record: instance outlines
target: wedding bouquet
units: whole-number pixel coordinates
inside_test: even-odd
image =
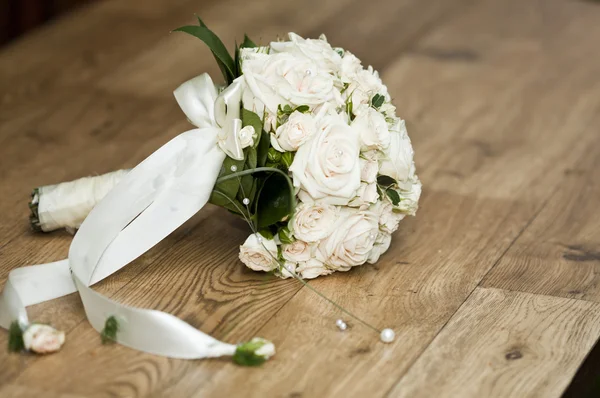
[[[412,146],[403,120],[397,116],[386,86],[372,67],[364,68],[359,59],[347,50],[331,47],[323,35],[318,39],[304,39],[291,32],[288,41],[273,42],[267,46],[256,46],[247,36],[231,58],[220,42],[195,25],[178,29],[203,39],[210,46],[228,84],[237,86],[241,98],[241,127],[233,144],[222,136],[218,143],[226,154],[219,176],[223,177],[242,171],[256,171],[215,184],[210,201],[248,220],[256,228],[240,248],[240,260],[255,271],[275,271],[280,277],[290,277],[292,272],[306,279],[350,269],[366,262],[375,263],[390,246],[391,236],[405,215],[415,215],[422,186],[415,173]],[[59,223],[45,223],[45,229],[68,226],[76,227],[93,205],[97,193],[78,195],[71,189],[68,194],[76,196],[88,203],[84,211],[70,203],[62,189],[50,189],[50,194],[40,195],[48,186],[34,191],[33,225],[40,226],[39,212],[54,221],[62,210],[67,218]],[[204,104],[209,113],[214,112],[213,104],[222,88],[215,87],[206,74],[184,84],[175,91],[175,97],[191,122],[200,128],[211,124],[201,115],[195,115],[193,110],[199,100],[198,89],[210,90],[210,98]],[[108,192],[121,174],[111,173],[95,186],[95,191]],[[49,212],[36,205],[40,201],[52,204],[53,211]],[[286,175],[293,181],[294,191],[289,190]],[[264,167],[278,169],[284,173],[276,173]]]
[[[252,232],[240,248],[239,258],[248,268],[302,281],[376,261],[389,248],[392,234],[406,215],[415,215],[422,187],[415,173],[412,146],[403,120],[397,116],[388,91],[373,67],[364,68],[359,59],[347,50],[332,47],[323,36],[314,40],[289,33],[289,40],[258,46],[246,36],[232,56],[216,35],[199,19],[199,25],[176,29],[199,38],[210,47],[226,82],[217,86],[206,73],[190,80],[174,91],[175,98],[190,122],[197,127],[174,138],[133,169],[35,189],[32,196],[30,221],[35,230],[48,231],[60,228],[77,229],[67,260],[12,270],[0,301],[0,325],[11,330],[10,347],[43,353],[58,350],[66,336],[48,326],[29,323],[25,307],[79,290],[90,324],[103,335],[103,341],[115,341],[143,351],[179,358],[196,358],[231,355],[241,364],[258,364],[274,354],[274,345],[258,337],[243,345],[222,344],[175,317],[161,312],[124,306],[93,291],[90,286],[117,271],[156,244],[210,202],[246,219]],[[385,343],[395,338],[392,329],[379,330],[334,303],[338,308],[379,333]],[[345,321],[337,320],[338,327],[345,331]]]

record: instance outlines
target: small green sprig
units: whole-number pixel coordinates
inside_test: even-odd
[[[233,361],[237,364],[243,366],[260,366],[270,358],[274,353],[274,347],[272,343],[261,338],[253,338],[251,341],[238,345],[233,356]]]
[[[287,226],[285,226],[278,230],[278,236],[280,241],[285,244],[289,244],[293,242],[295,240],[294,239],[291,232]]]
[[[108,344],[116,342],[116,337],[119,330],[119,325],[117,320],[115,316],[111,316],[106,319],[104,328],[101,333],[102,344]]]
[[[23,331],[18,322],[19,321],[15,321],[10,324],[9,330],[8,347],[9,352],[19,352],[24,350],[25,348],[23,337]]]
[[[240,46],[235,45],[234,52],[234,58],[228,51],[226,47],[218,36],[208,28],[206,24],[197,15],[198,25],[196,26],[193,25],[183,26],[174,30],[174,32],[183,32],[196,37],[203,41],[209,48],[213,54],[227,84],[231,84],[234,80],[242,74],[240,66],[239,54],[240,48],[252,48],[257,46],[246,34],[244,40]]]
[[[383,104],[385,100],[385,98],[384,96],[379,94],[376,94],[372,97],[371,102],[371,106],[376,109],[379,109]]]
[[[288,104],[282,107],[280,103],[277,110],[277,127],[287,122],[291,114],[295,112],[306,113],[310,111],[310,107],[307,105],[300,105],[294,108],[293,108]]]
[[[394,206],[398,206],[401,200],[399,193],[393,188],[397,184],[396,180],[391,177],[385,175],[381,175],[377,177],[377,183],[380,190],[385,192],[385,193],[390,200]]]

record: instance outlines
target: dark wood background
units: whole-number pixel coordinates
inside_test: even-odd
[[[78,6],[98,0],[0,0],[0,45],[4,44],[40,25]]]

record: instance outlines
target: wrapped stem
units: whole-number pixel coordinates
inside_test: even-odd
[[[73,181],[39,187],[33,190],[29,204],[30,212],[30,224],[34,231],[48,232],[63,228],[73,231],[78,228],[92,209],[122,178],[130,170],[120,170],[98,176],[80,178]]]

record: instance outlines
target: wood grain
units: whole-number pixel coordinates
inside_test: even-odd
[[[63,98],[69,100],[73,109],[64,106],[58,114],[53,105],[39,97],[40,104],[45,104],[45,110],[36,114],[36,120],[9,117],[9,109],[6,110],[8,124],[3,138],[22,127],[38,123],[47,115],[52,117],[50,125],[55,127],[41,135],[40,141],[54,143],[53,154],[35,158],[36,164],[13,171],[2,181],[13,185],[9,186],[14,192],[27,190],[35,184],[28,180],[32,175],[32,170],[43,165],[44,172],[55,177],[57,168],[68,175],[60,175],[59,180],[83,174],[81,170],[90,170],[90,164],[99,164],[109,169],[135,164],[143,156],[145,150],[159,145],[154,140],[165,139],[163,129],[171,122],[168,132],[184,130],[180,114],[170,97],[170,91],[177,84],[197,72],[198,67],[211,70],[213,59],[207,58],[198,65],[197,57],[193,56],[197,51],[198,43],[171,36],[150,46],[144,37],[135,33],[135,24],[128,33],[134,34],[132,41],[138,43],[142,49],[138,55],[134,55],[113,70],[109,69],[118,57],[126,57],[126,52],[119,47],[115,50],[109,47],[114,45],[114,40],[109,38],[100,44],[107,46],[110,50],[97,49],[99,54],[105,51],[112,51],[116,57],[99,67],[95,65],[81,73],[84,84],[108,72],[107,79],[99,79],[93,94],[88,90],[78,94],[75,86],[54,80],[55,88],[64,92],[64,97],[53,96],[58,103]],[[226,225],[221,218],[214,218],[220,222],[206,225],[190,234],[180,233],[155,249],[151,253],[100,285],[97,290],[109,295],[115,293],[152,263],[157,261],[156,273],[148,274],[149,278],[160,278],[148,286],[153,286],[150,290],[141,288],[145,283],[132,285],[133,296],[125,292],[122,296],[126,302],[134,302],[139,305],[160,307],[160,303],[153,303],[148,299],[157,297],[157,289],[164,280],[165,259],[177,259],[177,264],[187,266],[192,273],[200,260],[205,258],[206,252],[213,252],[215,270],[203,271],[203,295],[207,289],[215,289],[215,299],[210,294],[191,309],[190,316],[178,313],[177,308],[171,308],[180,316],[204,330],[237,340],[246,337],[260,327],[260,323],[240,310],[245,308],[243,301],[269,309],[259,298],[269,294],[280,299],[295,293],[299,286],[277,280],[254,274],[240,267],[235,254],[238,243],[245,237],[238,232],[233,235],[231,230],[222,232],[231,237],[230,241],[217,241],[223,249],[217,254],[212,250],[215,242],[214,235],[204,232],[221,228]],[[3,259],[2,265],[8,270],[22,264],[53,260],[64,256],[70,239],[63,234],[50,236],[35,236],[41,249],[34,252],[28,249],[32,243],[32,236],[23,229],[15,235],[14,228],[7,227],[6,232],[11,239],[11,244],[4,247],[0,253]],[[33,307],[32,317],[41,321],[50,321],[58,316],[60,320],[54,324],[68,331],[74,329],[73,334],[83,337],[82,343],[73,342],[71,346],[78,350],[87,346],[87,351],[93,355],[99,344],[97,340],[90,346],[89,341],[95,334],[86,323],[80,324],[84,317],[79,301],[74,295],[60,300],[59,304],[48,303]],[[441,1],[438,8],[432,7],[423,10],[422,16],[405,16],[411,27],[405,31],[407,36],[420,29],[419,21],[423,24],[429,24],[450,7]],[[25,369],[29,369],[21,380],[35,379],[36,370],[31,369],[30,362],[40,362],[45,369],[47,358],[29,358],[18,365],[9,367],[0,373],[7,382]],[[286,20],[290,26],[281,30],[299,30],[318,29],[314,23],[319,23],[324,26],[333,21],[306,18],[300,13],[296,18]],[[127,22],[133,17],[129,14],[132,10],[110,2],[104,3],[98,14],[100,18],[116,16]],[[96,367],[90,367],[90,377],[105,374],[106,378],[100,377],[98,382],[105,385],[107,390],[128,391],[129,387],[119,387],[123,383],[117,382],[117,388],[105,382],[123,374],[123,368],[116,368],[117,374],[99,372]],[[61,373],[59,379],[67,383],[61,386],[53,383],[46,388],[54,389],[67,388],[72,392],[77,390],[70,376],[72,366],[49,366]],[[162,71],[147,67],[147,60],[165,59],[164,53],[170,53],[176,61],[178,69],[168,68]],[[6,164],[32,162],[18,149],[24,147],[27,142],[13,142],[7,153],[21,158],[5,158]],[[171,285],[161,284],[173,296],[173,289],[189,280],[189,273],[171,271],[176,278]],[[77,157],[73,161],[75,168],[53,165],[67,149],[75,153]],[[147,387],[152,391],[155,386],[146,386],[146,379],[134,379],[129,382],[135,391],[146,391]],[[112,156],[106,161],[106,151],[96,143],[90,145],[90,136],[95,139],[94,135],[106,136],[99,143],[110,146]],[[215,280],[228,279],[233,269],[236,284],[228,286],[230,291],[224,290]],[[133,372],[137,363],[147,360],[152,368],[156,360],[153,356],[134,357]],[[254,37],[262,37],[262,26],[249,26],[248,33]],[[130,119],[129,115],[141,113],[136,108],[152,115],[152,119]],[[66,20],[64,30],[71,31],[80,29],[81,24]],[[87,380],[79,386],[83,391],[89,393],[97,386]],[[224,10],[207,8],[208,16],[204,18],[209,21],[212,12],[216,22],[221,20],[215,17]],[[321,7],[325,16],[330,16],[344,4],[339,4],[333,9]],[[12,200],[4,207],[21,206],[25,199]],[[136,150],[132,157],[131,149],[135,142],[143,141],[143,148]],[[175,250],[164,250],[183,238],[185,242]],[[180,12],[182,22],[173,22],[174,27],[189,18],[189,9],[184,13]],[[21,98],[9,97],[11,105],[18,109]],[[107,113],[116,114],[116,118],[107,127]],[[169,79],[155,79],[156,75],[169,71]],[[100,95],[98,102],[85,99],[87,95]],[[163,106],[166,112],[157,112],[148,106]],[[356,20],[361,18],[360,7],[352,14]],[[196,288],[188,285],[182,288],[192,294]],[[125,356],[130,357],[132,351],[119,347]],[[51,96],[45,87],[36,94]],[[199,306],[207,306],[203,314],[196,314]],[[148,81],[156,81],[161,83],[149,89]],[[244,296],[249,288],[253,289],[250,300]],[[73,52],[84,51],[78,48],[79,42],[75,41]],[[74,141],[64,136],[64,131],[78,139]],[[153,140],[143,139],[149,130],[152,134]],[[33,175],[41,181],[49,178],[45,175]],[[226,41],[236,31],[230,31],[223,37]],[[245,315],[241,323],[236,320],[237,314]],[[172,67],[168,60],[158,65]],[[400,40],[396,51],[400,51],[404,42]],[[168,382],[167,378],[160,380],[159,387]],[[15,223],[22,223],[21,218],[14,216]],[[227,335],[232,327],[237,335]],[[339,21],[349,16],[344,14],[337,17]],[[176,20],[177,13],[167,16]],[[286,294],[280,294],[281,289],[288,289]],[[15,53],[27,55],[16,48]],[[260,13],[262,8],[256,8],[253,12]],[[224,260],[230,265],[223,269]],[[223,4],[223,8],[231,7],[231,4]],[[98,173],[105,169],[91,169]],[[83,356],[83,361],[89,361],[89,357]],[[57,378],[46,377],[47,382]],[[127,23],[123,21],[123,30],[127,27]],[[119,165],[126,156],[130,158]],[[265,318],[271,317],[271,313],[266,313]],[[107,104],[102,106],[102,100],[106,100]],[[190,255],[181,257],[182,252]],[[362,9],[366,10],[368,5],[363,5]],[[413,7],[413,13],[420,11]],[[141,74],[142,80],[135,80]],[[272,294],[268,288],[275,288]],[[24,118],[32,118],[27,113]],[[203,239],[209,235],[213,239]],[[74,85],[82,84],[77,80]],[[12,78],[18,81],[18,75]],[[221,30],[217,23],[216,30]],[[11,355],[10,360],[17,360]],[[250,16],[246,11],[244,17]],[[149,69],[148,75],[143,74]]]
[[[600,332],[600,304],[496,289],[477,288],[432,343],[390,393],[389,397],[427,397],[436,396],[485,397],[559,397]]]
[[[276,360],[266,365],[270,377],[249,377],[246,371],[232,367],[222,370],[199,394],[233,394],[242,382],[255,397],[266,391],[280,397],[292,393],[308,396],[364,396],[385,394],[412,365],[482,279],[542,209],[545,202],[560,185],[565,168],[572,168],[596,140],[587,127],[596,119],[600,96],[593,83],[600,59],[587,57],[595,44],[588,40],[589,32],[579,13],[587,9],[587,5],[555,2],[546,17],[562,28],[552,35],[535,14],[524,12],[522,2],[489,2],[475,5],[413,44],[414,51],[384,70],[383,75],[406,118],[415,121],[417,129],[410,129],[425,190],[418,218],[404,223],[390,250],[374,268],[364,267],[314,283],[319,289],[381,328],[391,327],[397,330],[399,340],[391,346],[381,346],[370,331],[355,325],[350,335],[341,336],[334,326],[337,316],[328,304],[304,289],[294,296],[259,332],[276,341],[281,351]],[[467,45],[470,53],[478,54],[477,62],[424,57],[422,49],[436,49],[437,54],[464,50]],[[187,383],[171,387],[167,392],[174,395],[191,395],[201,384]],[[572,72],[568,58],[580,61],[586,59],[586,66]],[[579,46],[559,51],[556,47],[575,40]],[[549,56],[557,59],[552,68],[534,68],[545,64]],[[545,46],[557,53],[547,54],[538,43],[543,36]],[[310,325],[315,333],[304,332]],[[575,19],[584,23],[576,28]],[[561,119],[551,116],[560,111]],[[564,74],[554,68],[564,68]]]
[[[565,170],[563,180],[538,217],[516,242],[481,284],[484,286],[600,302],[600,213],[597,208],[600,203],[600,140],[597,141],[575,167]],[[597,123],[589,126],[590,134],[598,136]]]
[[[489,271],[488,284],[508,252],[520,264],[530,264],[513,247],[527,236],[533,243],[561,206],[585,208],[575,220],[585,226],[576,241],[592,244],[597,230],[584,214],[592,211],[598,183],[591,171],[580,177],[594,187],[591,192],[583,181],[573,182],[565,171],[593,168],[598,121],[600,56],[597,52],[600,8],[590,3],[561,1],[382,1],[378,2],[306,0],[301,8],[294,3],[261,0],[250,5],[241,0],[198,2],[161,0],[126,2],[99,2],[0,51],[0,74],[4,82],[0,111],[0,282],[14,266],[63,258],[71,239],[67,234],[33,235],[27,231],[25,200],[32,186],[133,165],[188,126],[171,97],[173,87],[203,70],[218,75],[209,52],[193,39],[164,32],[193,20],[190,13],[197,12],[230,44],[245,31],[256,40],[267,41],[290,30],[312,36],[325,32],[333,44],[345,47],[380,69],[402,117],[407,118],[417,157],[417,166],[425,188],[418,217],[404,221],[391,249],[378,264],[316,280],[313,285],[378,327],[394,327],[398,336],[394,345],[379,344],[376,335],[350,320],[350,331],[342,335],[333,324],[338,315],[331,306],[297,283],[247,271],[237,260],[237,247],[249,233],[244,223],[220,209],[209,208],[146,255],[97,286],[97,290],[124,303],[168,311],[225,341],[237,342],[259,334],[275,341],[279,354],[259,369],[238,368],[225,360],[187,361],[167,359],[136,352],[121,346],[103,347],[84,317],[79,299],[74,295],[31,308],[32,319],[54,322],[69,334],[61,354],[44,357],[9,355],[0,350],[0,396],[108,396],[384,396],[414,373],[413,365],[427,367],[438,350],[429,347],[439,333],[448,341],[473,341],[501,333],[494,316],[482,322],[491,328],[470,336],[466,330],[448,329],[456,317],[483,317],[487,314],[471,310],[474,297],[485,296],[489,306],[507,314],[510,308],[524,309],[505,328],[540,334],[547,313],[559,321],[560,336],[536,347],[541,358],[557,352],[561,355],[547,364],[547,375],[564,374],[552,381],[536,370],[537,362],[522,361],[525,374],[536,375],[539,385],[564,386],[598,334],[597,315],[582,321],[583,309],[597,313],[596,304],[477,287]],[[559,277],[592,292],[591,268],[580,274],[563,267]],[[453,396],[424,382],[413,383],[411,392],[429,396]],[[567,330],[575,333],[576,355],[566,356],[560,346]],[[451,362],[436,365],[442,381],[456,370]],[[566,187],[578,192],[576,203],[555,194]],[[560,223],[567,231],[577,229],[566,216]],[[468,346],[459,347],[466,358],[476,355]],[[531,391],[521,384],[505,394]],[[0,333],[0,345],[6,344],[6,333]],[[482,355],[494,355],[492,344]]]

